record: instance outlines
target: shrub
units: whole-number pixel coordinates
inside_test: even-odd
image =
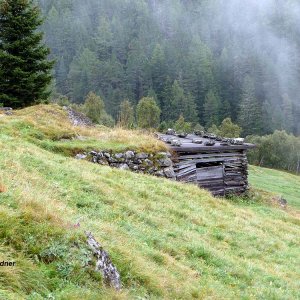
[[[231,118],[225,118],[219,127],[219,135],[223,137],[235,138],[239,137],[242,131],[242,128],[232,122]]]
[[[135,120],[134,119],[134,109],[129,100],[124,100],[120,105],[119,121],[119,125],[122,127],[127,128],[133,128]]]
[[[154,99],[155,98],[147,97],[143,97],[139,102],[137,106],[137,122],[139,127],[142,128],[157,128],[159,125],[161,111]]]
[[[174,128],[176,131],[177,132],[181,132],[190,133],[192,131],[192,127],[191,123],[187,122],[185,122],[185,120],[183,116],[184,115],[180,115],[179,119],[176,122]]]
[[[218,128],[214,123],[210,128],[208,128],[207,132],[212,134],[219,135],[220,135],[220,132]]]
[[[249,152],[249,155],[248,155],[250,163],[257,165],[274,168],[286,170],[293,172],[300,173],[300,138],[295,136],[291,134],[288,134],[284,131],[276,131],[271,135],[261,136],[251,136],[247,137],[247,142],[253,143],[257,145],[257,148]]]
[[[205,131],[204,127],[198,123],[197,123],[194,128],[194,132],[198,132]]]
[[[113,118],[109,115],[107,113],[105,110],[105,106],[104,102],[101,98],[101,97],[92,92],[90,92],[87,96],[84,103],[83,107],[83,111],[94,123],[101,124],[107,126],[113,126],[114,122]]]

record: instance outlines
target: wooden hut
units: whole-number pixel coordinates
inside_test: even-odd
[[[193,183],[197,184],[201,187],[209,190],[215,195],[226,195],[232,193],[244,193],[248,188],[248,171],[247,150],[255,147],[255,145],[244,143],[243,139],[225,139],[219,138],[213,135],[206,134],[196,135],[192,134],[188,135],[177,135],[174,131],[169,131],[168,134],[159,134],[159,139],[169,144],[173,156],[174,170],[178,181]]]

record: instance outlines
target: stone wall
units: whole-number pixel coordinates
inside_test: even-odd
[[[79,154],[75,157],[78,159],[86,159],[94,163],[108,166],[125,170],[128,170],[139,173],[148,174],[160,177],[165,177],[171,179],[175,179],[176,177],[173,167],[173,163],[171,159],[171,154],[167,152],[151,153],[138,152],[134,151],[130,151],[114,153],[111,151],[92,151],[86,154]]]

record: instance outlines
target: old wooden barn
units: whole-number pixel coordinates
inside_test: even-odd
[[[247,153],[248,149],[254,148],[256,145],[244,143],[243,139],[225,139],[219,138],[213,135],[205,134],[197,135],[191,134],[186,136],[177,134],[169,130],[168,134],[160,134],[158,135],[161,140],[168,143],[173,155],[174,170],[178,181],[193,183],[197,184],[201,187],[208,189],[215,195],[226,195],[232,193],[244,193],[248,188],[248,168]]]

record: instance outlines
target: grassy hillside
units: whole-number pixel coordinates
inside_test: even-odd
[[[276,193],[282,196],[288,201],[288,205],[292,206],[300,210],[300,176],[295,175],[282,171],[275,170],[271,169],[250,166],[250,173],[249,180],[251,184],[257,188],[267,191]]]
[[[164,146],[148,136],[138,133],[137,139],[132,132],[109,131],[99,128],[92,129],[74,128],[65,121],[65,112],[56,107],[41,106],[22,111],[12,117],[6,116],[0,117],[0,237],[2,242],[0,246],[0,261],[9,259],[17,261],[16,268],[0,267],[0,299],[193,299],[296,299],[300,297],[299,247],[300,221],[296,212],[285,211],[262,200],[260,194],[253,192],[254,196],[251,200],[240,199],[226,200],[213,198],[209,193],[194,186],[92,164],[85,161],[78,161],[66,155],[75,149],[96,146],[126,148],[132,142],[138,148],[144,148],[149,144],[160,149]],[[84,230],[90,230],[111,255],[113,261],[121,273],[123,292],[117,293],[103,286],[99,277],[87,263],[89,254],[85,244]],[[60,141],[62,138],[78,137],[70,141]],[[83,142],[78,136],[85,137]],[[269,196],[265,193],[264,200]]]

